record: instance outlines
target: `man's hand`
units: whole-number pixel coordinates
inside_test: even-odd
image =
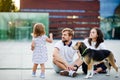
[[[74,70],[74,66],[70,65],[67,66],[68,70]]]

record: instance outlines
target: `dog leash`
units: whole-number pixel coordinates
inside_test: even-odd
[[[82,55],[84,55],[85,51],[86,53],[87,48],[83,51]]]

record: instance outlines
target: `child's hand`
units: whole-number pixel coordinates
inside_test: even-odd
[[[49,34],[49,38],[48,42],[52,43],[53,39],[53,34],[51,33]]]
[[[33,51],[34,50],[34,46],[31,46],[31,50]]]
[[[53,35],[54,34],[50,33],[49,36],[52,37]]]
[[[32,52],[34,50],[35,46],[34,41],[32,41],[31,48]]]

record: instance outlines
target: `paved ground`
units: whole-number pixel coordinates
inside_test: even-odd
[[[32,56],[32,51],[30,49],[31,42],[29,41],[0,41],[0,80],[42,80],[39,77],[39,71],[40,73],[39,68],[37,72],[37,77],[31,77],[32,61],[31,62]],[[47,43],[49,58],[48,62],[46,64],[46,76],[45,80],[85,80],[84,77],[85,76],[83,73],[82,74],[81,67],[78,72],[78,76],[74,78],[61,76],[58,74],[56,74],[52,68],[53,68],[52,63],[52,55],[53,47],[54,45],[57,40],[53,40],[55,41],[51,44]],[[106,47],[113,52],[117,61],[118,62],[116,62],[119,67],[120,70],[120,56],[119,58],[120,54],[119,55],[120,51],[120,40],[105,40]],[[114,78],[115,74],[115,72],[112,68],[111,72],[111,76],[105,76],[105,74],[101,74],[93,75],[95,76],[91,79],[88,80],[92,80],[120,80],[120,76],[119,78]],[[74,40],[75,42],[79,40]]]
[[[87,80],[87,79],[84,79],[85,75],[80,71],[78,71],[78,76],[74,77],[75,78],[71,77],[61,76],[60,75],[55,73],[53,70],[54,69],[47,69],[46,72],[46,78],[45,79],[41,79],[39,76],[39,71],[37,72],[37,76],[35,77],[31,77],[31,70],[0,70],[0,80]],[[92,77],[94,78],[88,79],[88,80],[120,80],[120,77],[118,78],[113,77],[115,76],[115,73],[112,69],[111,74],[111,76],[107,76],[104,74],[97,74]]]

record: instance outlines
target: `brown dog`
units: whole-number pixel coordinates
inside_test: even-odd
[[[108,70],[109,68],[107,75],[110,75],[110,67],[109,63],[112,65],[110,66],[114,66],[113,67],[116,71],[117,72],[116,77],[120,76],[118,74],[118,68],[115,63],[114,60],[114,56],[112,52],[108,50],[96,50],[88,48],[87,47],[83,42],[77,42],[73,48],[76,50],[79,50],[82,57],[83,57],[83,61],[88,65],[88,69],[87,74],[85,78],[88,78],[93,76],[93,66],[95,62],[99,62],[104,60],[104,62],[106,58],[107,59],[105,63],[107,67]]]

